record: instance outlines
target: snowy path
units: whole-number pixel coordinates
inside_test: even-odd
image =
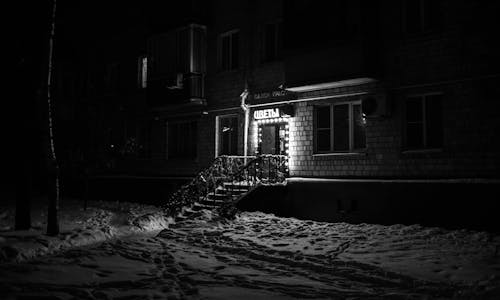
[[[374,225],[351,225],[342,223],[332,224],[281,218],[259,213],[244,213],[237,220],[225,223],[215,222],[207,212],[206,215],[179,223],[163,231],[157,236],[136,235],[121,240],[115,239],[95,246],[78,248],[29,262],[3,264],[0,269],[0,298],[18,295],[38,297],[48,295],[59,297],[54,299],[173,299],[181,298],[196,299],[278,299],[301,298],[316,299],[343,298],[392,298],[396,299],[449,298],[458,297],[473,298],[479,295],[495,299],[495,295],[487,295],[485,287],[471,286],[445,276],[443,280],[428,280],[423,276],[409,276],[412,272],[396,272],[403,263],[403,257],[419,259],[414,252],[401,250],[403,246],[400,240],[391,246],[385,242],[388,237],[399,240],[403,237],[394,237],[394,230],[405,233],[409,242],[413,234],[421,236],[430,229],[407,226],[385,227]],[[427,241],[421,245],[410,242],[417,246],[427,245],[429,252],[417,247],[421,259],[417,274],[425,274],[427,258],[436,261],[432,253],[440,250],[441,257],[446,250],[432,247],[434,242],[424,237]],[[366,245],[371,245],[376,255],[362,255]],[[439,235],[451,232],[433,233],[442,248],[445,240]],[[383,255],[394,256],[394,263],[385,265]],[[487,281],[488,287],[496,287],[497,281]],[[407,269],[414,269],[413,260],[409,259]],[[498,267],[498,258],[487,266]],[[379,236],[372,236],[374,230],[380,230]],[[467,264],[459,267],[469,271]],[[390,247],[396,247],[399,251],[391,251]],[[452,259],[443,257],[443,262]],[[373,262],[363,261],[361,257]]]

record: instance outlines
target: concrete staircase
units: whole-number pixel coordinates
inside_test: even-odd
[[[245,182],[237,182],[233,183],[229,182],[225,182],[222,186],[217,187],[214,191],[207,194],[206,197],[202,197],[199,201],[194,203],[190,208],[184,210],[182,214],[179,215],[175,218],[176,222],[182,221],[197,214],[203,209],[212,210],[216,209],[225,203],[229,201],[234,200],[245,195],[252,187],[251,183]]]
[[[179,205],[173,207],[177,215],[176,221],[182,221],[190,217],[201,215],[203,209],[212,210],[221,206],[225,203],[233,202],[244,196],[256,187],[262,184],[278,184],[284,181],[288,174],[288,157],[283,155],[266,155],[268,154],[255,157],[243,156],[220,156],[215,159],[211,166],[197,174],[190,183],[182,187],[171,196],[171,203]],[[176,207],[182,206],[182,212],[177,212]]]

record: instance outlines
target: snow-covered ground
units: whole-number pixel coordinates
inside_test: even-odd
[[[455,231],[417,226],[326,223],[276,217],[270,214],[243,212],[235,220],[221,222],[215,213],[202,211],[185,221],[170,225],[156,236],[139,234],[110,240],[90,246],[79,247],[20,263],[5,263],[0,266],[0,298],[13,298],[17,295],[39,297],[48,295],[63,299],[281,299],[299,298],[320,299],[336,298],[347,299],[383,298],[406,299],[462,298],[500,299],[500,257],[497,251],[500,241],[500,236],[465,230]]]
[[[124,202],[89,201],[87,210],[83,210],[83,202],[76,199],[63,199],[60,204],[59,213],[60,235],[53,237],[45,236],[47,218],[46,213],[46,199],[38,199],[33,202],[31,213],[32,226],[30,230],[13,230],[15,210],[13,204],[0,206],[0,262],[7,261],[20,261],[52,253],[77,246],[81,246],[103,241],[112,238],[138,233],[147,233],[154,234],[167,227],[172,222],[172,218],[166,218],[155,206]]]

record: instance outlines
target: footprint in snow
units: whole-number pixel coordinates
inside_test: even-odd
[[[95,274],[99,277],[107,277],[110,275],[102,272],[99,272]]]
[[[99,266],[95,264],[91,264],[83,263],[79,265],[86,268],[88,268],[97,269],[98,267]]]

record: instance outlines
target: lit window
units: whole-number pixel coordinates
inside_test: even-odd
[[[147,86],[147,67],[148,69],[147,60],[147,56],[141,56],[139,59],[139,61],[138,66],[139,64],[138,71],[138,83],[140,88],[146,88]]]
[[[406,126],[405,145],[407,149],[441,148],[442,144],[443,136],[442,111],[442,95],[439,94],[435,95],[410,96],[406,100]]]
[[[354,102],[334,104],[315,107],[315,153],[342,152],[348,152],[365,149],[366,145],[365,128],[366,123],[361,111],[361,102]]]
[[[224,71],[236,69],[239,67],[239,32],[236,30],[224,33],[220,36],[219,49],[219,54],[220,70]]]

